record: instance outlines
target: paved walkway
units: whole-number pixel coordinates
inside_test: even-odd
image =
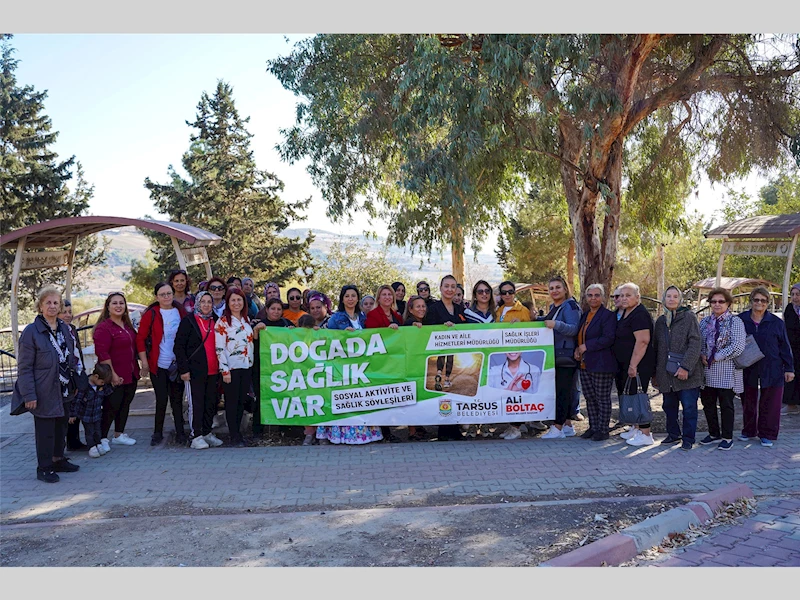
[[[666,560],[653,564],[652,566],[667,567],[772,566],[787,566],[800,567],[800,498],[773,499],[760,502],[756,514],[746,519],[739,525],[715,529],[710,535],[685,547]]]
[[[185,448],[148,446],[152,417],[131,417],[129,433],[140,442],[134,446],[114,446],[111,454],[92,460],[84,453],[69,453],[82,468],[78,474],[64,474],[58,484],[45,484],[36,480],[33,434],[22,432],[25,416],[16,418],[17,433],[4,432],[0,453],[0,522],[7,523],[107,515],[133,508],[159,508],[181,514],[186,507],[236,512],[248,509],[275,511],[307,510],[322,506],[346,508],[459,503],[480,495],[479,501],[518,500],[679,493],[701,493],[731,482],[747,483],[756,495],[800,492],[800,431],[783,430],[774,448],[762,448],[758,443],[736,443],[732,452],[699,446],[687,453],[674,446],[631,447],[617,437],[601,443],[575,438],[548,441],[537,439],[379,444],[351,447],[323,446],[302,447],[220,448],[196,451]]]

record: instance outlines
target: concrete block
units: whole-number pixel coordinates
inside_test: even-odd
[[[701,521],[692,509],[684,507],[676,507],[658,515],[650,517],[639,523],[624,529],[619,533],[633,538],[639,552],[659,544],[668,534],[683,531],[691,525],[700,525]]]
[[[707,504],[710,509],[714,513],[721,509],[724,503],[731,503],[743,498],[753,498],[754,494],[748,485],[740,483],[730,483],[709,492],[698,495],[693,501]]]
[[[615,534],[602,539],[552,559],[539,565],[545,567],[599,567],[604,562],[608,565],[618,565],[636,556],[639,552],[632,537],[619,534]]]

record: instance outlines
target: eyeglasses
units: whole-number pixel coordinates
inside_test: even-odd
[[[507,290],[500,290],[500,295],[511,295],[515,294],[515,290],[511,290],[505,289]]]
[[[768,301],[767,299],[757,298],[753,298],[752,301],[752,303],[767,303]]]
[[[709,304],[725,304],[728,302],[725,300],[713,300],[709,301]]]
[[[208,289],[212,291],[217,291],[224,290],[225,288],[225,286],[219,285],[213,285],[208,287]]]
[[[427,287],[418,287],[417,290],[419,293],[424,292],[429,292],[431,288]]]
[[[484,289],[480,289],[476,290],[476,294],[488,294],[492,292],[490,291],[492,290],[483,288]]]
[[[613,295],[613,299],[614,297],[615,299],[620,297],[622,295],[618,294]]]
[[[167,291],[169,292],[162,292],[157,294],[158,297],[164,297],[164,298],[168,297],[173,296],[173,292],[171,291]]]
[[[288,300],[301,300],[301,296],[290,296],[289,295]]]

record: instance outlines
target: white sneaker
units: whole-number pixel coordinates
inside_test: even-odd
[[[559,430],[554,424],[548,432],[542,435],[540,439],[561,439],[566,437],[563,430]]]
[[[120,436],[112,438],[112,444],[127,445],[132,445],[136,444],[136,440],[129,437],[126,433],[122,433]]]
[[[204,436],[203,437],[208,445],[211,447],[219,447],[224,443],[212,433],[211,433]]]
[[[102,443],[95,446],[98,449],[99,453],[101,456],[107,454],[108,452],[102,444]]]
[[[784,416],[791,414],[800,414],[800,405],[793,405],[783,404],[780,411],[780,415]]]
[[[575,432],[573,427],[572,426],[564,425],[562,428],[562,432],[564,435],[564,437],[570,437],[575,436]]]
[[[103,449],[106,453],[111,451],[111,447],[108,438],[102,438],[101,441],[101,445]]]
[[[207,441],[201,436],[197,436],[192,440],[191,447],[193,449],[206,449],[210,447]]]
[[[89,453],[89,457],[94,458],[98,458],[102,455],[100,451],[98,450],[98,446],[92,446],[89,450],[88,455]]]
[[[620,438],[628,440],[634,438],[639,431],[639,429],[634,427],[631,427],[630,429],[620,434]]]
[[[627,440],[627,444],[634,446],[647,446],[655,444],[652,434],[648,434],[646,435],[641,432],[641,430],[637,430],[637,434],[633,437]]]
[[[514,426],[510,426],[503,435],[504,439],[509,440],[520,439],[521,435],[520,429]]]

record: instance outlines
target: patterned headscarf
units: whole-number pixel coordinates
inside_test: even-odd
[[[275,288],[279,293],[280,295],[280,289],[277,283],[273,282],[267,282],[264,287],[264,293],[265,297],[267,296],[267,292],[269,288]]]
[[[214,314],[213,307],[213,296],[212,299],[212,312],[208,315],[204,315],[200,310],[200,300],[203,296],[207,295],[211,297],[210,293],[206,291],[199,291],[195,297],[194,314],[198,315],[200,318],[208,320],[213,318]]]
[[[326,308],[328,314],[331,314],[331,301],[324,293],[316,291],[312,291],[310,295],[308,300],[309,304],[313,301],[317,300],[321,302]]]

